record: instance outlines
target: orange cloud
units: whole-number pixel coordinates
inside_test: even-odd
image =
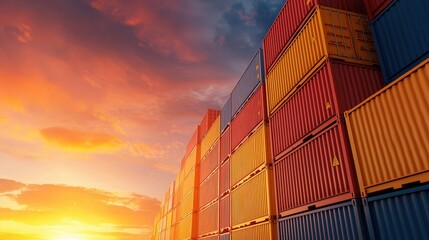
[[[114,136],[105,133],[87,132],[72,129],[68,129],[59,127],[51,127],[51,128],[40,129],[40,134],[45,141],[51,144],[66,150],[89,151],[107,150],[108,151],[117,150],[122,144],[121,140],[120,140]]]

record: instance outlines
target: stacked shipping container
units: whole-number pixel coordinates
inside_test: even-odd
[[[429,239],[427,206],[429,186],[429,124],[426,120],[429,116],[429,42],[425,25],[429,25],[429,5],[423,0],[410,1],[392,0],[365,1],[375,40],[373,44],[368,20],[361,0],[342,1],[334,0],[287,0],[264,40],[264,61],[261,49],[256,54],[233,90],[221,111],[208,111],[189,142],[177,178],[164,198],[161,210],[154,223],[154,239],[211,239],[215,240],[268,239],[390,239],[394,238]],[[377,65],[378,60],[375,50],[380,58],[381,72]]]

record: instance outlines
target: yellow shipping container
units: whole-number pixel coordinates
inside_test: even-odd
[[[190,190],[196,188],[194,187],[198,186],[199,180],[198,178],[199,174],[199,168],[197,165],[196,167],[194,166],[188,175],[184,180],[183,184],[182,195],[183,196],[187,195]]]
[[[251,173],[258,169],[258,168],[271,161],[270,152],[268,125],[263,124],[231,155],[230,162],[231,175],[230,176],[231,186],[234,186],[242,180]]]
[[[185,240],[192,239],[196,237],[196,231],[197,229],[196,224],[197,216],[194,212],[193,214],[189,215],[185,218],[181,220],[180,225],[180,240]]]
[[[196,145],[198,146],[194,148],[186,159],[184,167],[184,178],[186,178],[194,166],[199,163],[200,155],[199,153],[200,149],[199,145]]]
[[[201,157],[204,157],[209,151],[215,143],[219,140],[220,136],[220,114],[213,123],[212,125],[205,136],[204,137],[201,142]]]
[[[197,197],[198,191],[196,190],[192,190],[185,196],[184,197],[182,202],[180,206],[180,219],[182,219],[188,215],[192,212],[197,210],[197,206],[198,202],[197,201]]]
[[[371,193],[391,188],[395,189],[400,188],[405,184],[429,181],[429,71],[429,58],[418,66],[384,88],[357,106],[346,113],[346,122],[359,182],[361,193],[364,197]]]
[[[172,222],[172,212],[171,210],[168,214],[167,212],[166,219],[166,227],[167,229],[171,228]]]
[[[276,223],[271,221],[268,221],[263,223],[233,230],[232,229],[231,236],[231,240],[277,240],[277,234]]]
[[[231,226],[234,228],[245,226],[252,222],[260,222],[269,220],[274,213],[275,209],[273,190],[273,182],[272,169],[266,168],[231,192]]]
[[[181,226],[180,222],[174,226],[174,232],[173,234],[174,238],[172,239],[176,240],[179,240],[180,238],[180,226]]]
[[[378,63],[375,47],[371,35],[369,23],[366,15],[359,14],[331,8],[323,7],[319,7],[307,21],[295,38],[268,74],[266,78],[267,94],[267,102],[269,113],[273,113],[274,111],[287,96],[291,94],[294,87],[297,88],[298,83],[302,82],[316,70],[318,64],[322,63],[324,58],[330,57],[360,64],[371,65]]]

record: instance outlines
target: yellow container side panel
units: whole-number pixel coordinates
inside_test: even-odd
[[[204,157],[209,151],[214,144],[215,143],[219,140],[220,136],[220,114],[213,123],[212,125],[205,136],[204,137],[201,142],[201,157]]]
[[[186,178],[194,166],[196,165],[198,156],[196,155],[198,155],[199,145],[197,145],[191,152],[187,158],[186,157],[184,168],[184,178]]]
[[[359,182],[362,195],[365,196],[369,193],[391,188],[398,188],[405,184],[417,181],[424,182],[429,181],[429,108],[429,59],[369,98],[346,114],[346,121]]]
[[[198,186],[198,183],[196,178],[197,172],[200,169],[193,167],[190,172],[186,178],[184,179],[182,192],[183,196],[187,194],[190,190],[196,188],[194,187]]]
[[[197,226],[196,218],[196,214],[192,214],[181,220],[181,224],[180,222],[180,240],[186,240],[195,237],[195,233]]]
[[[276,224],[273,222],[268,221],[260,224],[254,225],[247,227],[234,230],[232,230],[231,235],[231,240],[250,240],[248,239],[255,240],[276,240],[277,238],[276,228]]]
[[[180,212],[181,216],[180,219],[181,219],[186,216],[192,212],[196,210],[196,203],[195,203],[197,191],[196,193],[195,190],[191,190],[184,198],[180,206]]]

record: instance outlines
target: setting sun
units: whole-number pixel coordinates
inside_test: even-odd
[[[59,237],[52,240],[84,240],[81,238],[76,237],[72,236],[61,236],[63,237]]]

